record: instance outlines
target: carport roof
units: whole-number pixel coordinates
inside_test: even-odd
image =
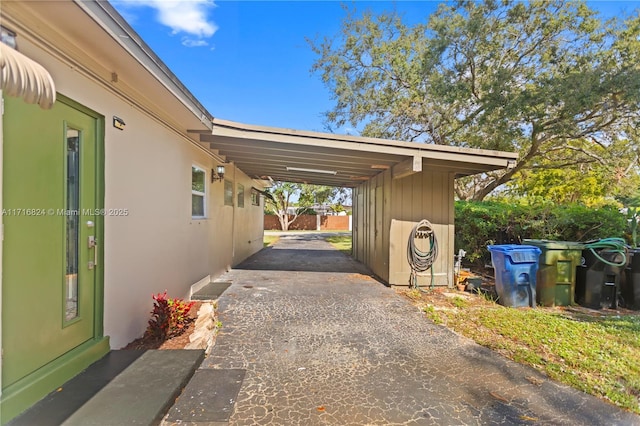
[[[252,178],[346,187],[354,187],[390,168],[395,179],[425,170],[449,171],[460,177],[500,169],[513,167],[517,158],[516,153],[455,147],[352,136],[250,125],[215,118],[212,133],[200,131],[200,142],[209,148],[216,156],[234,164]]]

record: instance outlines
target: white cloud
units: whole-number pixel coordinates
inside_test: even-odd
[[[208,14],[209,9],[216,6],[212,0],[119,0],[118,3],[133,7],[138,6],[143,6],[150,7],[156,10],[158,21],[172,29],[173,34],[183,33],[182,32],[196,36],[201,39],[210,37],[217,31],[218,27],[214,22],[209,19]],[[196,44],[200,46],[203,44]]]
[[[195,47],[208,46],[208,42],[206,40],[198,39],[192,39],[185,37],[182,40],[182,45],[186,46],[187,47]]]

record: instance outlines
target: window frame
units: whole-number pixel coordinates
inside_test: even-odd
[[[224,195],[223,193],[224,198],[223,202],[225,206],[229,206],[233,207],[234,205],[234,186],[233,181],[226,179],[224,179]],[[230,187],[231,191],[230,195],[231,196],[227,197],[227,187]]]
[[[239,183],[237,183],[236,188],[237,192],[236,195],[236,199],[237,207],[242,208],[246,207],[245,206],[245,188],[243,184]]]
[[[191,210],[191,215],[192,219],[200,220],[207,218],[207,205],[208,201],[207,192],[208,188],[207,175],[207,171],[205,167],[196,164],[192,164],[192,176],[191,180],[192,184],[192,188],[191,193],[192,197]],[[193,189],[193,176],[194,170],[203,172],[203,177],[204,191],[202,192]],[[203,215],[195,215],[193,208],[193,195],[197,196],[201,196],[203,201]]]
[[[261,203],[260,201],[261,197],[260,198],[261,195],[259,191],[254,188],[252,188],[251,191],[251,203],[253,206],[257,206],[260,207]]]

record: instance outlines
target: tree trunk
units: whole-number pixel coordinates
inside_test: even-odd
[[[279,220],[281,226],[281,230],[284,231],[288,231],[289,222],[288,220],[288,216],[286,213],[284,214],[277,212],[277,216]]]

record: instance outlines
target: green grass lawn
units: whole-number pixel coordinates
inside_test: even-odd
[[[263,240],[263,247],[266,247],[276,242],[279,238],[279,236],[275,235],[264,235]]]
[[[428,294],[421,305],[427,316],[437,323],[442,324],[515,361],[532,366],[543,371],[551,378],[610,401],[619,406],[640,414],[640,315],[594,315],[570,309],[552,308],[518,309],[503,307],[476,295],[472,299],[452,298],[446,306],[429,299]],[[419,294],[407,295],[414,300],[423,299]]]
[[[347,255],[351,255],[352,251],[352,235],[336,235],[332,236],[326,237],[326,241],[330,243],[336,248]]]

